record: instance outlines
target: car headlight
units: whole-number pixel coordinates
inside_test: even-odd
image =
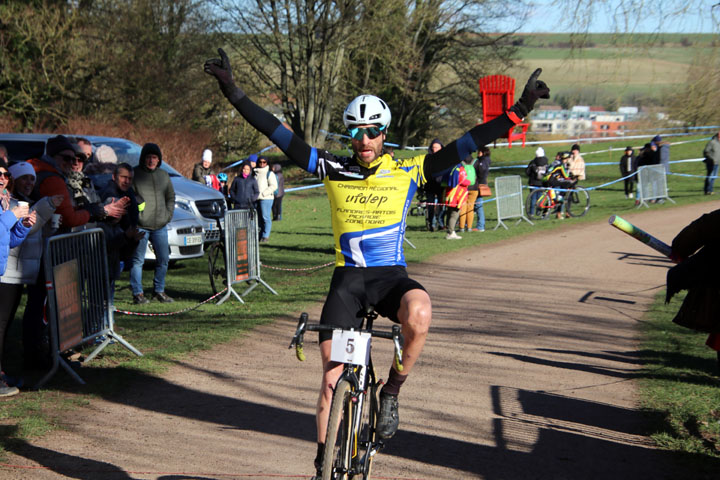
[[[184,200],[180,200],[176,199],[175,204],[175,206],[184,210],[193,214],[192,209],[190,202]]]

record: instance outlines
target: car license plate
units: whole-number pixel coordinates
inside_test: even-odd
[[[185,246],[198,245],[202,243],[202,235],[187,235],[189,236],[185,236]]]

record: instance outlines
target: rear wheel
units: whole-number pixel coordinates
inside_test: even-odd
[[[590,204],[588,191],[582,188],[576,188],[575,190],[568,192],[566,199],[566,210],[569,216],[574,217],[581,217],[589,210]]]
[[[331,405],[323,459],[322,480],[348,480],[352,455],[352,439],[351,430],[352,426],[351,391],[351,384],[346,380],[340,380],[336,386]]]
[[[220,242],[215,242],[210,248],[208,256],[208,263],[210,282],[213,293],[216,294],[224,288],[226,281],[226,262],[224,245]]]

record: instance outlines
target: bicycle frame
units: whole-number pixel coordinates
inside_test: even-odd
[[[372,330],[373,321],[378,315],[370,308],[364,316],[364,324],[358,329],[348,329],[350,332],[369,333],[367,362],[363,364],[343,363],[343,370],[335,385],[332,408],[338,394],[338,388],[346,382],[350,385],[349,401],[345,403],[345,412],[351,420],[349,429],[344,430],[341,444],[350,446],[349,452],[341,451],[341,455],[349,456],[348,466],[338,468],[333,464],[332,478],[356,478],[360,476],[364,479],[369,478],[370,463],[373,457],[384,445],[383,441],[375,439],[375,423],[378,411],[377,398],[377,388],[379,384],[375,376],[371,353],[372,336],[391,339],[394,341],[396,363],[402,371],[402,336],[398,325],[393,326],[392,332],[382,332]],[[300,317],[296,333],[288,348],[296,347],[297,358],[302,361],[306,358],[303,352],[303,336],[305,331],[328,331],[341,330],[336,327],[328,325],[308,325],[308,316],[304,312]],[[366,401],[369,401],[369,421],[365,424],[363,418]],[[365,425],[367,425],[367,438],[361,438]],[[361,450],[365,452],[364,457],[359,457]],[[325,447],[334,449],[335,445],[329,446]],[[345,438],[348,432],[351,438]],[[336,458],[329,459],[334,463]]]

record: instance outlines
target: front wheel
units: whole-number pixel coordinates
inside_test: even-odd
[[[590,207],[589,192],[583,188],[577,186],[574,190],[567,192],[568,194],[566,198],[566,210],[569,216],[574,217],[580,217],[586,214]]]
[[[352,480],[369,480],[371,472],[373,458],[378,448],[376,441],[376,427],[378,407],[377,389],[374,385],[368,389],[368,393],[363,400],[362,407],[362,412],[360,416],[360,424],[357,431],[357,451],[356,460],[352,463],[354,464],[356,473],[352,476]]]
[[[349,382],[343,379],[338,382],[334,392],[329,416],[325,446],[325,450],[323,455],[322,480],[348,480],[351,464],[352,452],[352,415],[351,386]]]
[[[223,242],[215,242],[210,248],[208,256],[208,263],[210,282],[213,293],[216,294],[222,290],[226,282],[226,262],[225,251]]]

